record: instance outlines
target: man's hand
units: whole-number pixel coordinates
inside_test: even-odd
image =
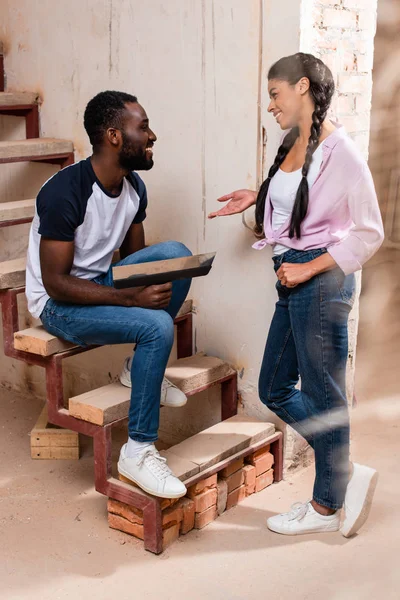
[[[144,286],[124,289],[118,291],[123,299],[123,305],[129,307],[137,307],[153,309],[159,309],[166,308],[170,302],[172,294],[172,282],[160,285]]]
[[[245,189],[241,189],[233,192],[230,194],[225,195],[217,199],[218,202],[229,202],[219,210],[208,215],[209,220],[220,216],[225,216],[242,213],[248,208],[256,203],[257,192]]]
[[[317,274],[315,268],[313,268],[312,261],[305,263],[283,263],[276,273],[281,284],[287,287],[291,288],[307,281]]]

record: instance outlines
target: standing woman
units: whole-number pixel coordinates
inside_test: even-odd
[[[273,262],[277,277],[278,300],[268,337],[259,380],[259,396],[264,404],[303,436],[314,450],[316,474],[312,501],[294,505],[289,512],[268,518],[267,525],[272,531],[289,535],[340,530],[346,538],[355,533],[367,519],[378,475],[374,469],[349,462],[349,424],[345,379],[348,350],[348,316],[354,302],[355,288],[355,273],[377,251],[383,240],[382,222],[371,174],[365,161],[342,127],[326,118],[334,91],[332,72],[322,61],[310,54],[299,53],[281,59],[271,67],[268,76],[268,87],[271,100],[268,109],[283,130],[288,130],[280,145],[274,162],[258,193],[247,190],[236,191],[219,199],[228,204],[208,217],[237,214],[256,204],[256,234],[259,240],[253,247],[260,250],[267,245],[273,246]],[[339,512],[343,506],[345,514],[341,525]],[[301,391],[295,387],[301,377]]]

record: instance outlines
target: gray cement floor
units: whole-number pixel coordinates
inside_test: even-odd
[[[395,333],[399,323],[398,287],[391,268],[377,263],[365,273],[365,286],[368,296],[363,300],[360,342],[357,361],[357,393],[358,407],[353,413],[352,455],[355,460],[369,464],[380,470],[380,478],[370,519],[357,536],[347,541],[338,533],[293,538],[273,534],[266,529],[265,521],[268,516],[310,496],[313,476],[312,468],[252,496],[202,531],[194,531],[182,538],[159,557],[146,553],[139,541],[107,527],[105,498],[93,491],[92,457],[90,443],[86,443],[81,461],[32,461],[29,457],[29,433],[39,412],[40,402],[2,390],[0,406],[0,597],[8,600],[109,599],[121,600],[164,599],[250,600],[271,597],[281,600],[374,600],[379,597],[396,600],[400,597],[399,540],[399,413],[398,406],[399,336]],[[391,291],[383,302],[381,292],[384,283]]]

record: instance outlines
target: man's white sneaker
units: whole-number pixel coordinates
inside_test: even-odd
[[[349,537],[355,534],[367,520],[371,507],[374,494],[378,479],[378,472],[374,469],[353,462],[353,472],[347,487],[343,509],[345,516],[342,524],[340,530],[344,537]]]
[[[291,510],[287,513],[276,515],[267,519],[267,525],[270,530],[274,532],[286,535],[297,535],[311,533],[331,532],[339,530],[340,522],[340,511],[336,511],[333,515],[328,516],[324,516],[316,512],[310,502],[302,503],[299,502],[292,505]]]
[[[187,490],[185,486],[172,472],[169,468],[164,457],[161,456],[154,445],[149,446],[142,452],[132,458],[126,457],[126,443],[121,449],[118,464],[118,472],[125,478],[134,483],[148,493],[161,498],[179,498],[185,495]]]
[[[187,398],[185,394],[174,385],[166,378],[164,377],[162,382],[161,393],[161,405],[168,407],[183,407],[187,402]],[[122,385],[126,387],[132,387],[131,382],[131,366],[132,356],[125,359],[122,371],[119,378]]]

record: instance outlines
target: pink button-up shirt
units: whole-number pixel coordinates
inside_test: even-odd
[[[309,192],[309,204],[307,214],[301,225],[301,238],[289,238],[290,217],[278,230],[273,230],[271,222],[273,208],[268,194],[265,207],[264,226],[265,238],[255,243],[252,247],[261,251],[267,244],[272,245],[278,242],[290,248],[301,250],[307,250],[326,247],[329,253],[346,275],[362,268],[363,264],[378,250],[384,238],[382,221],[375,189],[369,167],[354,143],[347,135],[343,127],[338,125],[336,130],[322,142],[323,159],[319,173]]]

